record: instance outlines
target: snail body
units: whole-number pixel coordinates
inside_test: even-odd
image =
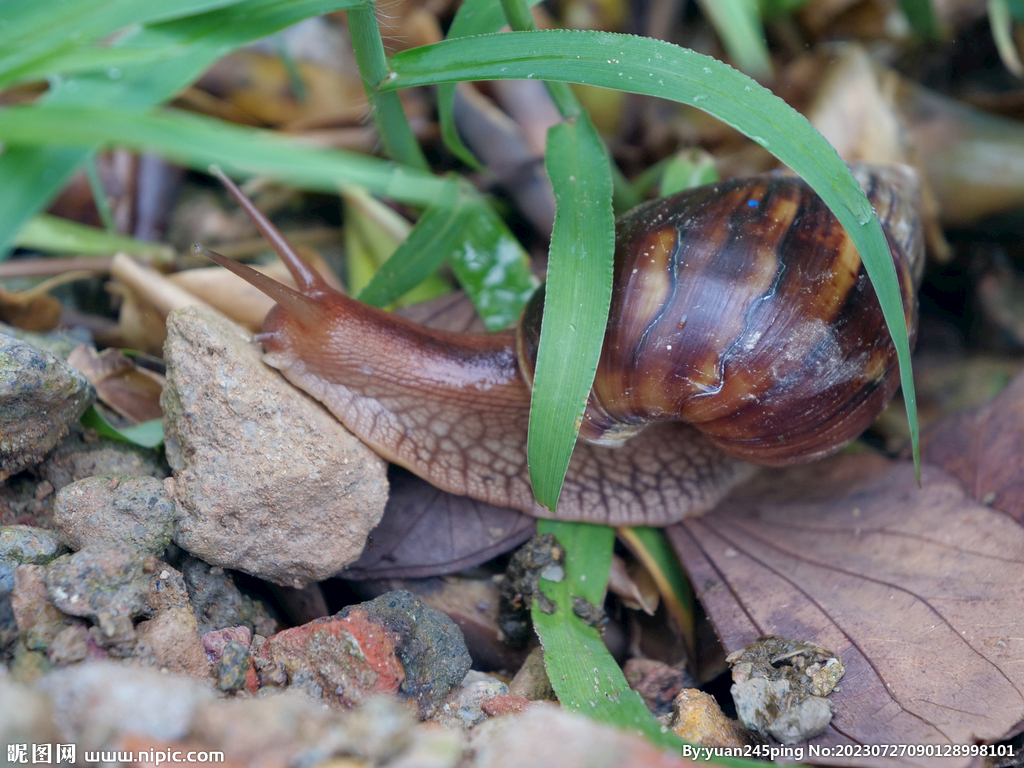
[[[664,525],[709,509],[750,471],[747,461],[776,465],[806,461],[838,450],[868,426],[898,387],[896,353],[857,251],[820,198],[799,178],[763,176],[722,182],[643,205],[619,219],[611,311],[602,356],[558,506],[558,518],[619,525]],[[218,254],[207,254],[278,301],[257,338],[265,347],[265,361],[323,404],[354,433],[385,457],[448,491],[541,516],[552,514],[534,501],[525,457],[530,395],[543,295],[534,296],[515,333],[455,334],[430,330],[337,293],[308,268],[226,176],[221,178],[290,268],[301,290],[297,292]],[[854,168],[883,226],[894,258],[909,329],[916,318],[915,288],[923,266],[923,246],[917,214],[915,178],[909,168]]]

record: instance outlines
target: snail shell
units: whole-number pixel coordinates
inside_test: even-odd
[[[882,409],[898,385],[896,354],[873,291],[852,242],[819,197],[796,177],[763,176],[718,183],[640,206],[618,221],[614,289],[604,349],[558,507],[558,518],[621,525],[663,525],[709,509],[750,470],[740,459],[768,464],[794,463],[834,452],[856,437]],[[277,300],[259,336],[267,362],[330,409],[351,430],[385,457],[446,490],[543,517],[553,514],[534,501],[525,457],[530,391],[544,294],[532,299],[515,334],[451,334],[426,329],[338,294],[313,273],[226,177],[220,176],[295,274],[300,293],[216,254],[207,254]],[[909,167],[860,167],[854,169],[882,224],[896,265],[909,329],[916,318],[915,289],[924,265],[916,176]]]

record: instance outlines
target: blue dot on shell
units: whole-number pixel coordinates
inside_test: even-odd
[[[754,208],[759,206],[759,201],[752,199],[747,202],[748,207],[750,207]]]

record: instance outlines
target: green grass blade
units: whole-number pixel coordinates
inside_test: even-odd
[[[378,269],[369,283],[358,295],[359,300],[377,307],[387,306],[434,274],[446,260],[461,241],[461,229],[464,223],[464,208],[460,205],[458,183],[453,179],[448,179],[438,199],[425,210],[406,238]]]
[[[148,49],[161,53],[157,59],[129,66],[121,59],[110,65],[118,68],[118,76],[112,79],[106,67],[99,66],[103,74],[85,75],[65,80],[42,98],[37,108],[74,104],[144,110],[166,101],[201,75],[214,61],[238,47],[312,16],[361,4],[364,0],[293,0],[285,4],[277,0],[245,0],[227,8],[146,27],[118,42],[141,50]],[[41,210],[89,156],[91,148],[62,146],[65,142],[57,139],[52,147],[6,147],[0,158],[0,261],[4,257],[11,240],[29,218]],[[35,3],[39,8],[47,8],[47,3]]]
[[[565,576],[561,582],[540,581],[541,590],[557,605],[554,614],[545,614],[534,600],[532,612],[533,623],[545,652],[544,657],[549,678],[563,708],[616,727],[646,736],[659,746],[679,752],[684,742],[670,732],[664,733],[637,693],[629,688],[622,672],[606,648],[597,629],[585,623],[573,613],[573,595],[602,606],[611,561],[614,530],[606,527],[541,519],[538,523],[538,533],[553,533],[566,551]]]
[[[112,108],[15,106],[0,111],[0,140],[13,145],[45,145],[57,142],[87,147],[116,145],[141,150],[151,150],[182,164],[202,171],[215,163],[234,173],[269,176],[306,189],[334,192],[344,183],[357,184],[384,196],[415,205],[428,205],[442,192],[445,181],[429,174],[358,153],[311,148],[274,132],[242,127],[198,115],[170,110],[149,114]]]
[[[611,294],[612,258],[614,247],[614,216],[611,204],[612,185],[609,162],[600,138],[585,114],[572,121],[553,126],[548,133],[546,166],[556,199],[556,216],[551,240],[545,304],[532,396],[528,448],[528,460],[533,491],[539,503],[554,511],[600,355]]]
[[[729,56],[736,63],[737,68],[756,78],[762,79],[770,76],[773,71],[756,0],[698,0],[705,17],[710,21],[723,43]]]
[[[991,31],[1000,57],[1005,67],[1012,73],[1018,77],[1024,76],[1024,63],[1022,63],[1016,43],[1013,37],[1013,28],[1014,20],[1007,0],[988,0],[988,13]]]
[[[28,221],[15,238],[15,245],[48,253],[89,255],[112,255],[119,251],[134,255],[151,257],[168,262],[174,255],[173,249],[165,244],[143,241],[50,215],[39,215]]]
[[[901,7],[915,33],[924,38],[928,39],[937,40],[942,38],[942,31],[933,4],[932,0],[900,0]]]
[[[391,61],[392,75],[383,87],[389,89],[470,79],[477,80],[541,78],[585,83],[675,100],[702,109],[750,137],[803,177],[825,201],[856,244],[873,284],[897,350],[913,444],[917,446],[918,426],[907,330],[895,271],[884,235],[863,192],[831,145],[797,112],[749,78],[719,61],[662,41],[618,34],[580,31],[540,31],[461,38],[399,53]]]
[[[83,415],[80,421],[84,427],[94,429],[101,435],[110,438],[131,443],[147,448],[154,448],[164,442],[162,419],[155,419],[130,427],[120,429],[113,426],[107,421],[95,407],[91,406]]]
[[[810,0],[759,0],[759,10],[761,18],[766,21],[770,21],[782,16],[788,15],[792,13],[810,2]]]
[[[409,124],[400,101],[396,93],[379,93],[377,86],[386,77],[388,70],[383,44],[373,4],[366,4],[349,11],[348,21],[354,53],[374,121],[386,152],[394,160],[424,171],[428,170],[428,164]]]
[[[70,46],[104,37],[131,24],[145,24],[188,16],[235,4],[238,0],[131,0],[63,0],[58,6],[33,0],[7,0],[0,6],[3,22],[3,36],[0,40],[0,84],[3,84],[4,74]]]

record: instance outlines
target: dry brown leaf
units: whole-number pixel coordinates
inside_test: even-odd
[[[999,396],[979,408],[942,419],[922,436],[922,457],[929,462],[941,467],[958,479],[973,499],[1006,513],[1019,523],[1024,524],[1024,442],[1024,374],[1019,374]]]
[[[383,518],[370,535],[367,546],[359,560],[340,573],[341,577],[355,580],[389,578],[420,578],[454,572],[483,563],[521,544],[533,535],[536,525],[534,518],[517,511],[492,505],[442,491],[403,469],[392,465],[388,474],[391,489]]]
[[[1006,514],[968,500],[958,482],[938,468],[925,465],[919,490],[910,463],[846,454],[817,464],[768,474],[731,497],[712,514],[673,526],[667,532],[728,652],[738,650],[766,633],[817,643],[839,654],[848,672],[830,698],[837,711],[831,725],[814,745],[964,745],[1001,739],[1024,717],[1024,528]],[[932,765],[953,768],[970,764],[970,757],[880,759],[811,757],[810,762],[837,765]]]
[[[116,412],[135,424],[163,417],[159,401],[164,383],[164,376],[137,367],[133,361],[116,349],[108,349],[101,353],[82,343],[68,357],[69,364],[81,371],[95,388],[99,399]]]

